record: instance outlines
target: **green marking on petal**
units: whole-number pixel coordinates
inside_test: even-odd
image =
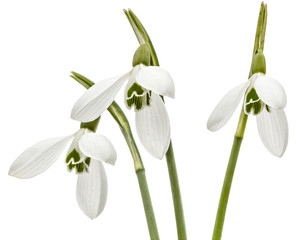
[[[245,111],[247,114],[251,114],[251,113],[255,115],[259,114],[263,108],[263,103],[259,98],[254,88],[252,88],[247,94],[245,101]]]
[[[85,168],[83,163],[78,163],[80,164],[76,164],[76,173],[82,173],[85,169]]]
[[[132,94],[136,93],[138,95],[143,95],[145,91],[144,90],[139,84],[135,83],[133,83],[133,85],[128,89],[127,96],[129,99],[132,95]]]
[[[133,105],[134,106],[136,110],[141,110],[144,104],[149,105],[150,105],[150,93],[148,92],[138,84],[137,83],[133,83],[131,87],[128,89],[127,94],[127,98],[126,103],[127,101],[127,105],[130,109]]]
[[[85,158],[84,163],[83,161],[79,161],[81,160],[80,153],[75,149],[73,149],[67,156],[66,160],[67,166],[69,171],[71,171],[75,168],[77,174],[79,174],[85,171],[88,172],[88,167],[90,164],[91,159],[89,157]]]
[[[67,165],[71,160],[72,158],[74,163],[81,161],[80,160],[80,155],[76,149],[74,149],[67,155],[66,160]]]
[[[74,164],[70,163],[68,166],[69,171],[73,171],[71,170],[76,166]]]
[[[85,159],[85,163],[88,167],[90,165],[91,157],[90,159],[89,157]]]

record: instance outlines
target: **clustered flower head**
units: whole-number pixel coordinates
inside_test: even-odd
[[[92,121],[98,117],[109,107],[124,84],[127,82],[124,92],[124,100],[126,107],[135,109],[135,116],[136,128],[140,141],[148,152],[158,159],[162,159],[168,149],[170,142],[170,124],[168,114],[161,96],[175,97],[175,87],[172,79],[169,73],[161,67],[155,66],[150,66],[150,51],[148,45],[144,44],[137,49],[133,59],[133,69],[121,76],[115,77],[98,82],[86,91],[73,107],[71,117],[76,120],[83,122],[87,122]]]
[[[229,91],[221,100],[215,108],[209,118],[207,124],[207,128],[212,131],[216,131],[225,125],[232,115],[243,97],[244,95],[243,105],[244,113],[248,115],[252,114],[256,116],[258,131],[261,139],[266,148],[274,155],[280,157],[283,155],[286,149],[288,141],[288,125],[284,109],[287,102],[287,98],[283,87],[274,79],[266,76],[265,59],[263,53],[259,50],[254,56],[251,69],[253,74],[248,81],[241,84]]]

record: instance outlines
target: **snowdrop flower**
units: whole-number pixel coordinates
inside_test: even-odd
[[[274,155],[280,157],[283,155],[286,149],[288,141],[288,123],[283,109],[285,108],[287,102],[287,98],[283,87],[274,79],[266,76],[265,73],[266,72],[264,56],[260,50],[254,57],[252,68],[252,72],[254,73],[248,81],[239,85],[230,91],[223,97],[210,116],[207,123],[207,128],[212,131],[216,131],[225,125],[234,112],[243,96],[244,96],[243,105],[245,114],[252,114],[256,116],[258,131],[261,139],[266,148]]]
[[[175,89],[173,81],[169,73],[160,67],[154,66],[150,66],[150,51],[148,45],[144,44],[137,49],[133,59],[133,69],[124,75],[104,80],[97,83],[86,91],[73,107],[71,117],[76,120],[83,122],[88,122],[93,120],[100,116],[110,105],[123,85],[127,82],[124,95],[125,105],[129,108],[134,107],[135,113],[136,129],[141,142],[148,152],[157,158],[162,159],[168,148],[170,143],[170,124],[168,114],[163,101],[160,95],[174,98],[175,94]]]
[[[11,166],[9,171],[9,175],[23,179],[30,178],[42,173],[46,170],[56,161],[72,139],[73,140],[67,154],[66,163],[69,171],[75,170],[78,175],[76,195],[78,204],[81,209],[86,215],[92,219],[97,217],[103,210],[105,206],[107,197],[107,177],[103,166],[102,161],[110,164],[114,164],[116,160],[116,152],[110,141],[104,136],[97,134],[86,128],[81,128],[75,133],[68,136],[48,139],[37,143],[26,150],[17,158]]]

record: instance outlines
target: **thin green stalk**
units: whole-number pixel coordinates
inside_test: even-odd
[[[172,144],[170,141],[170,145],[168,150],[166,153],[166,157],[169,175],[170,182],[172,193],[174,207],[176,220],[177,227],[177,231],[178,239],[182,240],[187,239],[186,229],[185,224],[184,214],[181,196],[179,183],[174,154]]]
[[[131,130],[129,123],[125,115],[117,103],[113,102],[109,107],[108,110],[114,119],[115,119],[119,126],[128,146],[130,150],[134,163],[135,170],[138,180],[141,194],[149,232],[151,240],[159,240],[159,235],[157,227],[156,222],[155,216],[149,191],[144,167],[142,161],[141,157],[133,136]],[[94,83],[90,80],[83,76],[73,71],[71,77],[82,85],[87,88],[91,87]]]
[[[237,161],[239,153],[245,130],[248,117],[244,112],[244,106],[242,108],[237,128],[235,134],[232,148],[224,180],[217,213],[212,240],[220,240],[222,236],[222,232],[225,218],[226,210],[230,192],[232,182]],[[253,56],[256,54],[257,50],[263,51],[264,47],[265,34],[266,30],[267,14],[267,6],[262,2],[259,15],[256,32],[255,38],[255,42],[253,52]],[[249,79],[252,75],[252,68],[250,68]]]
[[[227,205],[231,187],[232,182],[236,164],[238,157],[240,148],[243,138],[244,133],[246,126],[248,116],[244,113],[244,109],[242,107],[242,109],[239,120],[238,125],[234,138],[234,140],[229,160],[224,180],[221,194],[215,223],[213,235],[212,239],[215,240],[220,240],[222,235],[223,226],[226,212]]]
[[[173,200],[177,229],[177,235],[179,240],[186,240],[187,238],[185,222],[184,214],[180,189],[177,171],[174,154],[172,145],[171,140],[169,147],[166,153],[166,159],[167,163],[170,182]],[[134,26],[133,29],[137,37],[138,35],[142,36],[145,42],[149,46],[151,54],[151,62],[153,66],[159,66],[159,63],[155,49],[149,36],[142,24],[133,12],[129,8],[128,13],[125,9],[124,11],[131,25]],[[138,31],[138,33],[135,32]]]

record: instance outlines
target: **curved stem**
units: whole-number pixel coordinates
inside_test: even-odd
[[[166,157],[167,163],[170,182],[173,200],[177,229],[178,240],[186,240],[187,238],[185,223],[184,213],[183,208],[181,194],[178,177],[174,154],[172,145],[171,140],[169,147],[166,153]],[[133,29],[137,37],[138,35],[142,36],[145,42],[149,46],[151,54],[151,63],[155,66],[159,66],[159,63],[155,49],[149,36],[142,24],[133,12],[129,8],[128,12],[124,11],[131,25],[134,26]],[[139,43],[140,41],[138,37]],[[138,31],[138,33],[135,32]]]
[[[145,171],[141,157],[133,136],[131,130],[129,123],[124,113],[117,103],[113,102],[109,107],[108,110],[112,116],[118,124],[125,139],[131,153],[134,163],[135,170],[138,180],[141,194],[149,233],[152,240],[159,240],[159,235],[158,231],[154,212],[146,178]],[[73,71],[71,77],[82,85],[87,88],[91,87],[94,83],[90,80],[83,76]]]

